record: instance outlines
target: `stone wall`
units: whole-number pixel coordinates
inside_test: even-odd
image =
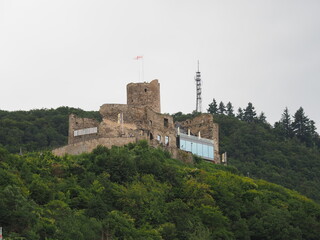
[[[102,138],[94,139],[82,142],[75,143],[73,144],[69,144],[60,148],[54,149],[52,153],[58,156],[62,156],[66,154],[75,155],[77,155],[83,153],[88,153],[90,152],[98,146],[101,145],[110,148],[113,146],[122,146],[127,144],[136,142],[136,138],[135,137],[127,138],[120,137],[118,138]]]
[[[124,112],[128,112],[128,105],[124,104],[103,104],[100,108],[99,112],[102,117],[103,118],[116,122],[117,122],[119,117],[118,114]]]
[[[138,128],[137,127],[135,124],[127,123],[122,123],[112,121],[107,119],[103,119],[99,126],[99,137],[129,137],[136,136]]]
[[[149,130],[152,135],[148,135],[150,140],[155,139],[155,141],[150,143],[159,144],[171,147],[176,147],[176,134],[173,119],[170,115],[163,114],[157,113],[151,110],[152,109],[147,109],[147,123],[144,127]],[[166,141],[167,138],[167,143]]]
[[[77,130],[95,127],[99,127],[99,123],[100,124],[97,120],[93,119],[85,118],[80,118],[73,114],[72,113],[69,117],[69,127],[68,140],[68,144],[72,144],[78,142],[82,142],[88,140],[93,139],[98,137],[98,133],[94,134],[85,135],[79,136],[74,137],[74,131]]]
[[[134,142],[145,138],[153,147],[161,146],[170,149],[170,152],[179,159],[183,158],[183,153],[177,152],[176,133],[175,124],[172,117],[169,115],[156,112],[147,107],[144,108],[132,107],[122,104],[105,104],[100,107],[100,112],[103,117],[102,123],[93,119],[81,118],[74,115],[70,115],[69,134],[69,144],[66,146],[53,151],[61,156],[66,153],[71,154],[78,154],[84,152],[88,152],[94,149],[99,144],[109,147],[113,145],[121,146],[130,142]],[[191,135],[198,136],[199,132],[202,138],[212,139],[214,144],[214,161],[220,164],[219,147],[219,125],[213,122],[213,116],[210,114],[202,114],[197,117],[178,123],[181,128],[186,134],[189,128]],[[78,129],[91,128],[98,127],[98,133],[74,137],[73,132]],[[124,117],[120,122],[119,113]]]
[[[152,109],[153,111],[161,113],[160,100],[160,85],[158,81],[159,80],[154,80],[149,83],[143,82],[145,83],[131,83],[127,85],[127,104],[128,106],[137,107],[148,107]]]
[[[145,107],[136,107],[130,106],[123,104],[105,104],[100,107],[100,113],[103,118],[114,122],[118,122],[120,123],[122,119],[124,124],[125,123],[130,123],[138,125],[143,125],[146,120],[146,112]]]
[[[181,161],[185,163],[189,163],[187,164],[193,163],[193,157],[192,153],[183,151],[178,148],[172,148],[167,150],[172,154],[172,157]]]
[[[216,163],[220,163],[219,146],[219,126],[218,124],[213,122],[213,118],[212,114],[210,114],[204,113],[192,119],[189,119],[185,121],[181,122],[179,122],[179,125],[187,132],[188,128],[190,131],[191,135],[198,136],[198,135],[200,131],[200,136],[203,138],[212,139],[214,143],[214,160]]]

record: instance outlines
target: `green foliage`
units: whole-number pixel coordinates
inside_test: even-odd
[[[10,154],[0,148],[0,152],[5,153],[0,162],[0,224],[3,228],[5,239],[67,239],[114,239],[151,240],[238,239],[318,239],[320,232],[320,206],[311,200],[283,187],[260,180],[255,180],[237,175],[237,171],[234,167],[217,165],[201,161],[193,167],[173,159],[168,159],[168,154],[159,149],[151,148],[144,141],[139,143],[110,149],[100,146],[91,153],[74,156],[57,157],[48,152],[26,154],[22,156]],[[230,120],[230,124],[235,120]]]
[[[281,117],[281,119],[280,121],[275,123],[275,130],[277,131],[279,136],[283,136],[285,140],[293,137],[294,133],[293,132],[291,116],[290,116],[288,108],[286,107]]]
[[[234,111],[232,103],[229,101],[226,106],[226,115],[229,116],[234,117],[235,115],[234,116]]]
[[[249,102],[247,107],[245,109],[243,117],[243,120],[247,122],[254,122],[256,118],[256,114],[255,109],[252,104],[253,103]]]
[[[196,155],[191,156],[193,157],[193,162],[197,164],[199,164],[204,160],[202,158]]]
[[[320,173],[320,136],[316,131],[315,122],[306,116],[302,107],[300,107],[291,119],[288,108],[285,108],[280,121],[275,123],[274,129],[267,121],[265,115],[262,111],[258,117],[252,103],[248,103],[247,108],[238,108],[237,119],[232,114],[232,105],[229,101],[226,112],[216,110],[215,115],[215,121],[219,123],[220,143],[220,152],[228,152],[228,164],[236,167],[244,175],[267,180],[298,191],[320,202],[320,179],[317,177]],[[212,106],[213,103],[208,106]]]
[[[174,114],[172,114],[172,116],[175,122],[176,121],[184,121],[188,119],[193,119],[195,117],[200,115],[201,113],[194,111],[192,113],[186,114],[181,113],[183,112],[178,112]]]
[[[309,147],[316,146],[320,147],[318,144],[320,139],[318,134],[316,132],[315,121],[311,120],[306,116],[302,107],[300,107],[294,115],[294,119],[291,125],[292,126],[291,128],[294,136],[304,143]]]
[[[243,111],[239,106],[237,114],[237,118],[240,120],[244,120],[244,112]]]
[[[225,114],[226,110],[224,103],[221,101],[219,104],[218,113],[221,114]]]
[[[215,101],[215,119],[220,125],[220,144],[221,152],[228,152],[228,166],[210,164],[196,157],[194,167],[170,158],[170,154],[159,149],[152,148],[144,141],[122,147],[107,148],[99,146],[92,153],[75,156],[56,157],[49,152],[29,153],[20,156],[9,153],[20,151],[45,149],[65,144],[68,130],[68,114],[73,113],[83,117],[98,118],[98,113],[63,107],[57,109],[10,112],[0,111],[0,224],[4,229],[4,236],[8,239],[161,239],[175,240],[184,239],[320,239],[320,205],[295,192],[267,182],[239,176],[240,174],[277,183],[305,194],[309,197],[319,201],[320,197],[320,185],[318,177],[320,173],[319,154],[320,141],[312,120],[308,119],[301,108],[295,114],[292,121],[287,111],[273,129],[267,122],[263,112],[257,117],[252,103],[234,117],[232,104],[222,105],[219,112]],[[195,112],[185,115],[180,112],[173,115],[175,121],[182,121],[200,114]]]
[[[207,111],[212,114],[217,114],[219,109],[218,110],[218,106],[216,101],[213,97],[213,99],[212,103],[209,104],[209,109],[208,107]]]
[[[13,153],[18,153],[21,147],[23,152],[28,151],[33,151],[53,148],[67,144],[68,128],[68,123],[69,115],[73,113],[81,117],[86,117],[101,120],[100,113],[92,111],[84,111],[80,109],[65,107],[60,107],[56,109],[40,109],[28,111],[14,111],[12,112],[0,110],[0,145],[2,144],[8,150]]]
[[[298,191],[317,201],[320,201],[320,179],[317,177],[320,173],[320,154],[318,149],[308,147],[296,138],[288,138],[288,131],[279,132],[279,128],[272,128],[269,124],[257,121],[253,123],[241,121],[235,118],[222,115],[216,115],[215,120],[220,124],[220,152],[228,152],[228,164],[237,168],[243,175],[267,180]]]

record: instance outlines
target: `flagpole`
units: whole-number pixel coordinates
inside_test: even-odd
[[[139,81],[140,83],[141,73],[140,66],[139,59],[137,59],[138,69],[138,73]]]
[[[138,73],[139,81],[140,83],[142,79],[143,82],[144,78],[144,67],[143,56],[142,55],[138,56],[137,56],[133,59],[139,61],[140,58],[141,59],[141,63],[139,65],[139,62],[137,63],[138,65],[137,64],[138,68]]]
[[[144,59],[142,56],[142,82],[144,82]]]

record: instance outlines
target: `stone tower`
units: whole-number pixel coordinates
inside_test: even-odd
[[[160,103],[160,85],[158,81],[159,80],[154,80],[149,83],[143,82],[145,83],[131,83],[127,85],[127,104],[128,106],[137,107],[149,107],[154,111],[159,113],[161,112]]]

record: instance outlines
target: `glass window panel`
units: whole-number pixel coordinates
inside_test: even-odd
[[[180,140],[180,149],[185,150],[186,150],[186,141],[184,140]]]
[[[202,149],[203,145],[198,143],[197,146],[197,154],[202,157],[203,155],[203,150]]]
[[[209,158],[212,159],[214,158],[213,147],[214,146],[209,146]]]
[[[186,141],[186,151],[190,151],[191,153],[191,142],[190,141]]]
[[[203,156],[205,157],[209,157],[209,146],[207,145],[203,145]]]
[[[192,146],[192,152],[193,154],[197,154],[197,143],[192,142],[191,144]]]

